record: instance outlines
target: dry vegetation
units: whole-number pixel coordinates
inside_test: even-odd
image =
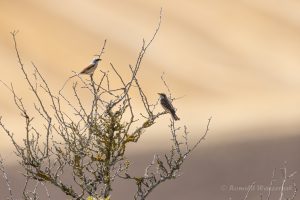
[[[21,144],[16,141],[14,135],[0,117],[0,126],[9,137],[14,147],[19,163],[23,169],[26,180],[23,192],[23,199],[40,199],[37,188],[41,187],[45,189],[48,199],[52,199],[45,184],[52,185],[74,199],[85,199],[89,198],[102,199],[111,199],[112,183],[120,179],[134,182],[136,186],[136,191],[133,198],[137,200],[146,199],[151,192],[163,182],[178,177],[182,165],[186,159],[205,138],[208,132],[211,119],[209,119],[206,130],[196,143],[190,145],[188,141],[188,127],[179,128],[172,119],[169,125],[172,141],[171,151],[163,155],[154,155],[153,159],[146,169],[144,174],[137,176],[133,175],[128,172],[131,162],[126,157],[126,150],[129,144],[137,143],[145,131],[157,122],[158,117],[169,116],[158,106],[158,102],[149,102],[147,96],[152,94],[146,94],[143,89],[139,73],[144,55],[157,35],[161,24],[161,12],[159,22],[151,40],[147,43],[144,39],[135,64],[128,67],[131,75],[129,79],[118,72],[117,68],[111,62],[110,66],[114,74],[112,75],[106,72],[100,71],[101,76],[98,80],[92,75],[87,79],[77,74],[69,78],[59,92],[53,92],[38,67],[32,62],[33,75],[23,63],[16,40],[17,32],[11,32],[14,43],[20,69],[35,99],[34,105],[35,113],[29,112],[22,98],[18,96],[12,84],[3,83],[12,94],[14,103],[25,123],[24,131],[26,136]],[[13,192],[10,185],[1,160],[1,168],[9,193],[8,199],[14,199]],[[75,80],[72,85],[73,98],[64,95],[65,86],[69,80]],[[142,113],[136,112],[134,102],[141,101],[144,109]],[[112,88],[111,76],[116,76],[119,80],[120,85]],[[82,97],[84,91],[89,93],[88,107]],[[106,39],[98,56],[103,57],[106,43]],[[171,92],[162,74],[162,81],[171,96]],[[64,178],[67,174],[73,177],[71,184]],[[43,122],[43,128],[36,122],[36,118],[40,118]],[[139,95],[137,100],[133,96],[134,91]],[[66,112],[66,108],[71,108],[72,112]]]

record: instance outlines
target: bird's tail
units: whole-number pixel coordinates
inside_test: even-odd
[[[176,121],[181,119],[175,114],[177,113],[173,113],[172,116],[172,118]]]

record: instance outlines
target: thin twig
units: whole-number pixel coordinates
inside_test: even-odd
[[[247,191],[246,196],[245,194],[244,200],[247,200],[249,195],[255,184],[255,182],[253,182],[249,187],[249,189]]]
[[[2,157],[1,156],[0,154],[0,172],[1,172],[7,186],[7,188],[9,192],[9,196],[8,198],[12,200],[13,200],[13,195],[12,191],[8,177],[8,176],[5,170]]]

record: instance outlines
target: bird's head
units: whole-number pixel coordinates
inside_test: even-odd
[[[93,55],[95,56],[92,62],[92,63],[96,63],[102,60],[101,58],[100,60],[100,55]]]
[[[93,63],[97,63],[98,62],[102,60],[99,58],[94,58],[93,61]]]
[[[159,94],[161,98],[166,98],[167,97],[166,94],[162,93],[158,93],[158,96]]]

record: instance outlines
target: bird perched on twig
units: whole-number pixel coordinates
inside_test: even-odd
[[[96,69],[98,65],[99,61],[100,61],[102,60],[98,57],[99,58],[94,58],[90,64],[79,73],[80,74],[93,75],[93,74]]]
[[[164,110],[171,114],[172,118],[176,121],[181,119],[176,115],[176,111],[171,102],[166,95],[167,94],[162,93],[158,93],[160,96],[160,102],[161,106],[165,109]]]
[[[100,54],[101,55],[96,55],[94,56],[98,56],[92,60],[92,62],[79,73],[77,73],[74,75],[68,78],[65,82],[63,86],[60,90],[59,93],[61,93],[61,92],[64,88],[66,84],[67,84],[69,80],[79,75],[90,75],[91,79],[93,78],[92,76],[98,65],[99,61],[101,61],[100,56],[102,55]]]

